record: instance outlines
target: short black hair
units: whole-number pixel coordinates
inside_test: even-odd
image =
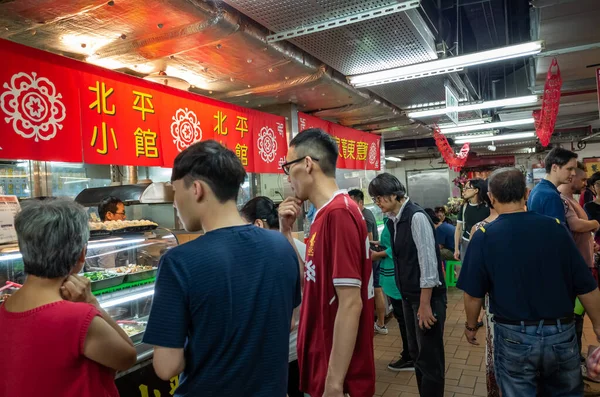
[[[349,191],[348,194],[351,198],[354,198],[358,200],[359,201],[363,201],[364,203],[364,193],[359,189],[353,189]]]
[[[525,176],[519,169],[512,167],[506,167],[495,170],[489,177],[488,182],[489,190],[494,197],[498,202],[506,204],[509,203],[518,202],[524,199],[526,194],[526,183]]]
[[[593,173],[589,179],[588,180],[588,187],[593,186],[596,182],[600,181],[600,171]]]
[[[438,206],[436,207],[435,207],[434,211],[436,212],[434,213],[442,212],[445,216],[447,213],[447,211],[445,206]]]
[[[336,165],[339,153],[339,149],[337,144],[333,137],[321,129],[317,128],[310,128],[301,132],[292,139],[289,146],[295,148],[299,157],[300,158],[308,156],[318,159],[319,165],[324,174],[330,177],[335,177]]]
[[[106,221],[106,214],[109,212],[113,213],[113,214],[117,212],[118,208],[118,204],[123,204],[122,200],[114,196],[111,196],[104,198],[98,207],[98,211],[101,221]]]
[[[274,203],[269,197],[259,196],[248,201],[240,211],[243,218],[252,223],[259,219],[260,219],[266,222],[269,228],[274,229],[279,229],[279,220],[277,208]]]
[[[380,174],[370,182],[368,189],[369,195],[373,197],[381,196],[385,196],[396,195],[399,202],[406,194],[406,190],[402,183],[393,175],[389,173]]]
[[[579,170],[587,173],[587,169],[585,164],[583,162],[579,161],[577,161],[577,169],[579,169]]]
[[[441,222],[439,218],[436,214],[434,210],[430,208],[423,209],[430,218],[434,224],[437,224]]]
[[[489,208],[493,208],[493,206],[490,199],[488,194],[489,188],[489,179],[487,180],[483,180],[483,184],[482,184],[479,192],[481,193],[479,197],[482,203],[486,204]]]
[[[195,143],[180,153],[175,159],[171,177],[171,181],[175,181],[184,179],[186,188],[190,186],[194,180],[199,180],[204,182],[211,188],[218,200],[222,203],[232,200],[236,201],[241,184],[245,181],[246,173],[242,164],[237,156],[233,152],[214,140],[208,140]]]
[[[544,161],[545,165],[546,173],[550,174],[553,165],[555,164],[561,167],[568,163],[570,160],[579,158],[577,154],[569,150],[559,147],[555,147],[549,152]]]

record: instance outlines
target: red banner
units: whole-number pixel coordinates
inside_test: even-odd
[[[380,170],[380,148],[381,140],[379,136],[350,128],[346,127],[298,112],[299,126],[300,131],[310,128],[320,128],[332,135],[338,144],[339,154],[337,167],[341,169],[353,169]]]
[[[287,144],[284,118],[221,102],[73,60],[9,42],[0,40],[0,55],[9,62],[0,72],[0,151],[0,158],[51,161],[85,162],[92,164],[105,164],[172,167],[176,155],[196,141],[215,139],[236,153],[248,172],[281,173],[280,165],[287,153]]]

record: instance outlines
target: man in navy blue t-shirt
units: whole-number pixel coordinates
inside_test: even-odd
[[[575,176],[575,172],[577,165],[577,154],[566,149],[556,147],[549,152],[544,161],[546,172],[546,177],[542,180],[532,189],[527,202],[527,207],[529,211],[534,211],[540,214],[549,216],[558,219],[561,223],[566,225],[566,218],[567,206],[561,197],[557,187],[563,184],[570,183],[573,176]]]
[[[595,333],[600,337],[600,291],[568,231],[557,219],[524,210],[525,178],[517,168],[505,168],[494,171],[488,180],[491,201],[499,216],[496,220],[476,231],[470,241],[457,286],[465,292],[465,309],[467,317],[465,335],[469,343],[476,344],[477,320],[485,295],[489,293],[489,307],[494,323],[494,366],[498,384],[504,396],[569,395],[583,395],[583,387],[573,314],[574,301],[577,296],[585,307],[593,324]]]
[[[287,388],[289,336],[293,309],[300,304],[300,281],[298,260],[294,249],[282,234],[246,224],[239,215],[236,205],[237,194],[246,174],[237,156],[214,140],[194,144],[177,156],[171,177],[175,194],[175,206],[186,231],[204,230],[205,235],[169,251],[162,257],[155,288],[155,294],[144,342],[155,346],[153,362],[157,375],[166,380],[181,373],[180,384],[174,396],[220,396],[285,397]]]

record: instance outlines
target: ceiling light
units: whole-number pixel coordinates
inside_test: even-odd
[[[543,41],[534,41],[510,46],[502,47],[490,50],[416,64],[375,72],[366,73],[348,77],[349,83],[357,87],[363,87],[372,86],[407,80],[414,79],[460,71],[466,67],[500,61],[508,59],[536,54],[542,51],[543,47]]]
[[[469,126],[464,126],[444,128],[440,129],[441,134],[449,134],[463,132],[467,132],[485,130],[511,127],[524,125],[529,124],[534,124],[534,118],[525,118],[527,119],[522,119],[506,121],[487,123]]]
[[[466,143],[496,142],[497,141],[510,140],[524,138],[530,138],[535,137],[535,132],[523,132],[519,133],[515,133],[502,135],[498,135],[491,137],[469,137],[460,140],[456,139],[454,143],[458,145]]]
[[[443,128],[466,126],[482,124],[486,122],[486,120],[482,119],[474,119],[476,120],[471,120],[461,121],[455,124],[456,123],[449,123],[441,124],[437,125],[440,129]],[[491,120],[487,117],[487,121]]]
[[[509,106],[523,105],[536,103],[538,100],[538,96],[535,95],[525,96],[488,101],[472,104],[461,105],[456,107],[441,108],[411,112],[406,115],[410,118],[420,118],[441,115],[451,112],[464,112],[476,110],[486,109]]]
[[[392,156],[388,156],[390,157],[386,157],[384,158],[388,161],[397,162],[401,162],[402,160],[401,158]]]
[[[81,34],[65,34],[60,37],[61,43],[68,48],[68,50],[76,53],[90,55],[94,54],[99,49],[115,41],[118,37],[112,38],[106,38],[93,35]]]
[[[465,135],[457,136],[452,139],[456,140],[459,140],[475,138],[492,137],[494,136],[494,133],[490,132],[488,133],[472,135]]]
[[[106,58],[99,58],[92,56],[87,58],[86,59],[87,62],[101,67],[113,70],[114,69],[118,69],[126,67],[126,65],[114,59]]]
[[[208,85],[206,80],[202,76],[191,71],[183,68],[179,68],[171,66],[167,66],[165,70],[166,74],[169,76],[177,77],[182,79],[195,86],[203,89],[207,89]]]

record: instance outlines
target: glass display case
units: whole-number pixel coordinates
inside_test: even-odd
[[[92,238],[89,243],[83,275],[92,280],[92,291],[101,305],[115,321],[120,324],[132,339],[138,353],[138,362],[132,369],[116,374],[118,379],[144,368],[145,372],[151,371],[150,376],[156,376],[151,369],[152,348],[142,343],[142,338],[150,311],[154,292],[154,284],[160,258],[166,251],[178,245],[177,237],[168,229],[158,228],[150,232],[138,233],[116,234]],[[5,289],[0,292],[0,303],[11,295],[26,279],[22,257],[16,244],[0,246],[0,288],[14,283],[14,287]],[[144,380],[136,380],[135,388],[141,386]]]

